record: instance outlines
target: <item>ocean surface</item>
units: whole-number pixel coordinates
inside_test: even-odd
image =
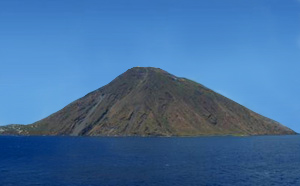
[[[169,138],[151,137],[147,138],[137,137],[108,137],[30,137],[0,136],[0,185],[8,186],[13,185],[41,185],[45,186],[49,185],[100,186],[150,185],[169,186],[196,186],[203,185],[212,186],[253,185],[257,186],[264,185],[268,186],[275,185],[300,185],[300,136],[267,136],[245,137],[186,137],[182,138],[174,137]]]

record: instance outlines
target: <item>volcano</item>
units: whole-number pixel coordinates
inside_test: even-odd
[[[190,136],[213,135],[277,135],[296,134],[294,131],[286,127],[275,121],[258,114],[196,82],[183,78],[177,77],[161,69],[149,67],[136,67],[126,71],[107,85],[102,87],[71,103],[59,111],[41,120],[29,125],[11,125],[0,127],[0,133],[5,134],[34,135],[61,135],[84,136]]]

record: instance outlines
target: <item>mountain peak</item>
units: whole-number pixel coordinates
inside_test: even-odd
[[[128,72],[139,72],[137,73],[142,72],[151,72],[149,73],[153,72],[162,73],[168,74],[169,73],[159,68],[153,67],[141,67],[137,66],[139,67],[134,67],[126,71],[125,73]]]

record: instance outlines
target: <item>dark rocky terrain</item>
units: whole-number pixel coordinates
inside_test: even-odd
[[[133,135],[146,136],[152,135],[163,136],[187,136],[210,135],[273,135],[296,134],[295,132],[277,122],[256,113],[233,101],[209,89],[202,85],[187,79],[177,77],[160,69],[136,67],[127,71],[105,86],[92,92],[68,105],[59,111],[41,120],[29,125],[11,125],[0,127],[0,133],[5,134],[36,135],[63,135],[86,136],[129,136]]]

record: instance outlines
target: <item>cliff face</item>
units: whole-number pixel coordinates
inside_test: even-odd
[[[0,127],[0,133],[7,134],[42,135],[73,135],[77,136],[86,135],[98,135],[109,136],[114,135],[121,136],[138,135],[145,136],[150,135],[173,136],[220,135],[260,135],[283,134],[296,134],[292,130],[272,120],[262,116],[217,93],[216,93],[200,84],[183,78],[179,78],[160,69],[154,68],[145,68],[137,67],[129,70],[118,77],[107,85],[97,90],[92,92],[68,105],[64,108],[48,117],[30,125],[16,127],[20,130],[14,130],[8,126],[9,130]]]

